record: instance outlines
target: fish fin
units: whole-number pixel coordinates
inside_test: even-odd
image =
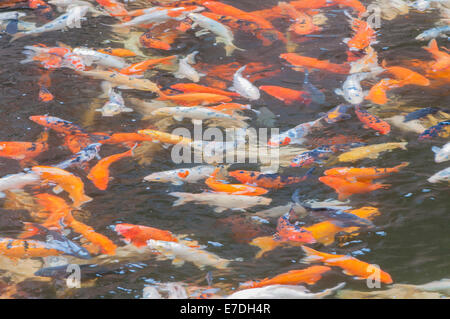
[[[53,192],[56,194],[58,194],[62,192],[63,192],[63,188],[60,186],[58,185],[53,188]]]
[[[438,146],[434,146],[433,145],[432,150],[434,153],[439,153],[441,149],[442,148],[436,147]]]
[[[324,258],[320,256],[318,256],[316,251],[306,246],[302,245],[301,247],[307,256],[302,259],[301,262],[304,263],[309,263],[314,262],[323,261]]]
[[[19,33],[15,33],[11,38],[9,42],[11,43],[12,42],[20,38],[25,36],[27,34],[24,32],[17,32]]]
[[[192,201],[192,200],[193,199],[189,198],[189,194],[175,193],[169,193],[169,195],[173,196],[178,197],[178,201],[177,199],[173,204],[174,208],[176,206],[180,206]]]
[[[177,121],[183,121],[184,117],[179,115],[176,115],[172,117]]]
[[[177,267],[180,267],[184,265],[185,261],[181,259],[176,258],[172,260],[172,264]]]

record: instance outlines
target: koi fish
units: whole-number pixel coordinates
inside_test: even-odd
[[[377,104],[383,105],[383,104],[387,103],[388,99],[387,98],[387,91],[391,89],[396,88],[403,86],[402,82],[398,80],[388,79],[390,78],[386,78],[381,80],[371,88],[369,92],[365,97],[366,100],[369,100],[374,103]]]
[[[205,86],[194,83],[178,83],[170,86],[171,89],[182,92],[183,93],[208,93],[220,95],[224,96],[235,97],[240,96],[238,93],[232,92],[227,91],[215,88]]]
[[[314,32],[321,31],[321,28],[316,26],[313,22],[312,17],[304,12],[298,10],[291,4],[284,2],[279,2],[278,6],[282,14],[287,14],[290,18],[294,20],[294,23],[290,26],[288,30],[293,32],[299,35],[306,35],[310,34]]]
[[[358,60],[351,62],[350,65],[351,65],[350,74],[357,73],[369,72],[373,74],[380,73],[383,71],[383,70],[378,63],[378,59],[377,52],[370,46],[368,46],[368,47],[364,49],[365,53],[363,57]]]
[[[393,173],[399,172],[403,168],[408,166],[410,164],[407,162],[403,162],[397,166],[390,168],[379,168],[375,167],[363,168],[338,167],[331,169],[325,171],[324,174],[328,176],[332,176],[341,177],[348,179],[352,179],[353,178],[360,181],[366,181],[368,182],[374,179],[383,178],[388,176]]]
[[[124,48],[115,48],[107,47],[109,48],[101,49],[96,50],[101,53],[107,54],[119,57],[135,57],[136,55],[137,54],[132,51]]]
[[[194,22],[191,28],[196,28],[194,27],[199,26],[203,29],[194,35],[199,36],[205,34],[205,32],[213,32],[216,36],[216,43],[223,43],[225,47],[226,55],[229,56],[236,50],[245,51],[237,47],[233,43],[234,37],[232,32],[229,28],[217,21],[206,16],[202,14],[190,13],[186,16]]]
[[[123,143],[127,145],[131,143],[133,143],[133,145],[138,142],[153,141],[153,138],[149,136],[145,136],[140,134],[131,132],[132,133],[115,133],[108,135],[108,134],[100,136],[101,140],[99,140],[100,145],[101,144],[121,144]],[[96,137],[99,136],[99,133],[93,133],[92,135]]]
[[[140,62],[131,65],[127,67],[120,70],[119,72],[123,74],[128,75],[142,74],[147,70],[154,67],[155,65],[160,64],[171,65],[176,57],[175,55],[167,57],[156,59],[150,59]]]
[[[168,116],[172,117],[177,121],[181,121],[185,118],[190,118],[194,124],[201,124],[203,120],[215,119],[219,119],[238,120],[231,115],[221,112],[202,107],[163,107],[159,108],[151,113],[152,115],[163,116]]]
[[[173,192],[168,194],[175,197],[178,197],[178,200],[174,202],[173,206],[178,206],[183,205],[190,202],[195,202],[199,204],[203,204],[208,205],[215,206],[214,212],[220,213],[228,209],[236,210],[240,210],[242,211],[252,207],[262,205],[266,206],[271,203],[272,199],[259,196],[233,195],[222,193],[210,193],[206,192],[198,194],[186,193]]]
[[[125,8],[124,4],[121,3],[115,0],[96,0],[96,2],[102,6],[111,16],[119,16],[119,17],[128,15],[128,12]]]
[[[109,166],[115,162],[123,158],[133,156],[133,148],[126,152],[109,156],[100,160],[90,171],[87,178],[91,180],[96,187],[101,190],[106,190],[110,179],[109,174]]]
[[[279,218],[277,226],[277,232],[274,236],[274,240],[277,241],[298,242],[301,243],[315,243],[316,241],[311,232],[310,232],[304,228],[300,227],[296,224],[289,223],[289,216],[290,212],[289,212]]]
[[[426,50],[431,54],[432,54],[435,60],[435,61],[431,63],[430,67],[433,72],[436,72],[441,71],[447,69],[450,65],[450,55],[444,51],[440,51],[436,41],[434,38],[425,49]]]
[[[434,146],[433,145],[432,150],[435,154],[435,162],[438,163],[444,162],[450,160],[450,142],[446,144],[441,148]]]
[[[41,134],[41,136],[34,142],[14,142],[10,141],[6,142],[0,142],[0,157],[11,158],[20,161],[21,165],[25,165],[28,163],[33,162],[33,159],[42,153],[48,150],[48,132],[46,131]]]
[[[182,169],[177,169],[168,171],[153,173],[145,177],[144,176],[144,181],[150,182],[154,182],[171,183],[174,185],[181,185],[186,182],[187,183],[195,183],[199,181],[207,178],[215,171],[215,166],[205,165]]]
[[[432,183],[445,182],[449,182],[450,180],[450,167],[448,167],[438,172],[432,176],[428,179],[428,182]]]
[[[71,122],[56,117],[44,115],[45,116],[30,116],[29,119],[38,124],[51,129],[59,133],[66,135],[71,135],[88,136],[88,133],[86,132],[80,127],[76,125]]]
[[[349,119],[351,117],[347,112],[347,111],[354,106],[352,105],[341,104],[339,105],[328,112],[326,113],[319,113],[319,116],[321,116],[321,119],[325,121],[326,123],[331,124],[337,123],[337,122]]]
[[[359,194],[368,193],[380,189],[386,189],[391,186],[388,184],[381,184],[377,183],[373,184],[369,182],[363,181],[350,181],[345,178],[332,176],[323,176],[319,177],[319,181],[330,187],[334,189],[338,195],[338,199],[342,201],[355,194]]]
[[[79,152],[74,155],[73,157],[54,166],[54,167],[62,169],[66,169],[75,165],[83,167],[87,163],[93,159],[96,158],[100,158],[99,154],[100,148],[102,144],[98,143],[93,143],[84,148]]]
[[[411,85],[428,86],[430,85],[430,81],[426,78],[418,73],[403,67],[396,66],[388,67],[386,65],[384,60],[382,64],[382,65],[385,70],[385,72],[387,72],[393,75],[396,79],[397,80],[401,81],[402,86],[403,85]]]
[[[259,89],[289,105],[297,102],[302,103],[308,105],[312,102],[309,92],[304,91],[300,91],[282,87],[276,86],[260,86]]]
[[[448,131],[450,128],[450,121],[442,121],[436,125],[426,130],[422,133],[419,135],[418,140],[421,141],[428,139],[430,139],[434,137],[439,136],[445,131]]]
[[[12,37],[10,41],[11,42],[27,35],[36,36],[40,34],[45,32],[56,31],[61,30],[67,28],[81,28],[81,19],[85,16],[88,11],[89,7],[85,6],[77,6],[71,8],[64,14],[52,21],[39,27],[32,30],[21,32],[15,33]]]
[[[375,30],[373,30],[368,22],[358,19],[353,18],[347,14],[351,20],[351,26],[355,34],[351,39],[344,39],[343,43],[346,43],[350,51],[360,51],[365,49],[372,44],[374,44],[374,40],[376,36]]]
[[[354,162],[366,158],[374,159],[378,158],[379,154],[386,151],[390,151],[397,148],[400,148],[407,151],[406,145],[409,143],[405,142],[400,143],[385,143],[359,147],[353,149],[345,153],[341,154],[338,158],[339,161],[344,162]]]
[[[233,101],[229,96],[225,96],[217,94],[209,93],[188,93],[173,95],[167,95],[162,92],[161,91],[160,96],[157,100],[167,100],[180,105],[187,106],[210,105],[221,103],[227,103]]]
[[[415,39],[420,41],[431,40],[441,36],[447,38],[446,34],[450,32],[450,26],[446,24],[446,26],[437,27],[429,29],[425,31],[418,35]]]
[[[131,243],[137,247],[142,247],[147,246],[147,241],[151,239],[169,242],[178,242],[178,238],[174,237],[174,235],[169,231],[159,229],[151,227],[139,225],[128,224],[124,223],[121,223],[114,226],[115,231],[120,235],[124,237],[127,243]]]
[[[147,246],[151,249],[156,251],[173,260],[173,264],[181,266],[186,261],[191,262],[202,270],[206,266],[210,266],[219,269],[226,269],[231,260],[223,259],[216,255],[201,249],[194,248],[177,242],[173,242],[149,239],[147,242]]]
[[[394,283],[390,275],[382,270],[378,267],[359,260],[353,257],[346,255],[336,255],[320,252],[305,246],[302,246],[302,248],[307,255],[303,260],[305,262],[321,262],[325,264],[325,265],[338,267],[342,269],[344,273],[350,276],[356,276],[356,279],[366,279],[374,275],[374,270],[377,269],[380,275],[380,281],[386,284]]]
[[[305,77],[304,75],[304,80],[302,90],[309,93],[310,97],[311,97],[311,101],[319,105],[321,105],[325,104],[326,100],[326,98],[323,92],[322,92],[309,82],[309,73],[307,69],[305,69],[304,71]]]
[[[124,87],[129,89],[133,89],[158,93],[160,93],[160,90],[157,85],[153,82],[147,79],[142,79],[136,78],[119,73],[115,72],[99,70],[95,70],[83,71],[79,70],[78,73],[85,76],[110,82],[111,83],[116,86]]]
[[[25,186],[39,183],[40,179],[38,174],[32,172],[30,173],[20,173],[7,175],[0,178],[0,198],[5,197],[3,191],[10,190],[16,190],[23,189]]]
[[[71,211],[71,209],[64,199],[54,195],[45,193],[35,195],[36,201],[38,205],[43,208],[37,213],[42,216],[46,211],[48,214],[45,220],[42,224],[45,227],[50,229],[55,228],[62,230],[61,220],[63,220]],[[30,230],[26,231],[21,234],[20,238],[25,238],[30,237],[35,234],[35,229],[33,228]]]
[[[346,80],[343,85],[343,89],[336,89],[335,92],[336,94],[344,97],[347,102],[354,105],[362,103],[364,101],[365,95],[361,86],[360,82],[366,79],[370,74],[368,73],[356,73],[348,76]]]
[[[242,96],[248,99],[253,100],[258,100],[260,97],[260,93],[257,87],[255,86],[248,80],[242,76],[242,72],[246,69],[246,66],[244,66],[239,69],[236,72],[233,77],[233,86],[229,89],[238,93]]]
[[[349,74],[350,66],[346,64],[341,65],[332,63],[326,60],[321,60],[314,58],[302,56],[295,53],[285,53],[280,55],[280,57],[288,62],[294,66],[294,70],[313,69],[317,69],[335,73],[342,74]]]
[[[322,278],[322,274],[332,269],[330,267],[322,266],[312,266],[305,269],[297,270],[292,270],[282,274],[276,276],[270,279],[269,278],[256,282],[252,281],[242,284],[241,283],[241,287],[250,288],[258,288],[273,285],[296,285],[306,283],[310,285],[314,284]]]
[[[148,32],[146,32],[140,36],[139,41],[142,46],[146,48],[150,48],[155,49],[168,51],[172,49],[171,45],[174,39],[174,37],[169,34],[166,34],[166,36],[164,40],[158,39],[153,37],[153,35]],[[169,36],[169,39],[167,39],[167,36]]]
[[[139,129],[138,134],[151,137],[153,141],[158,141],[162,143],[173,144],[178,144],[180,143],[185,145],[189,145],[193,142],[190,138],[186,138],[182,136],[174,135],[172,134],[159,131],[155,130],[147,129],[145,130],[140,130]]]
[[[74,154],[79,152],[93,143],[93,141],[90,136],[80,135],[66,135],[64,138],[64,146],[68,148]]]
[[[74,203],[74,207],[79,207],[83,204],[88,202],[92,200],[92,198],[84,194],[84,184],[80,178],[62,169],[54,167],[48,166],[33,166],[32,171],[38,174],[45,183],[53,183],[58,185],[56,188],[57,191],[61,189],[67,192]]]
[[[257,187],[240,184],[229,184],[223,183],[217,180],[215,176],[217,172],[217,168],[210,177],[206,179],[205,184],[212,189],[217,192],[223,192],[232,195],[238,195],[257,196],[266,194],[269,191],[266,189],[261,187]]]
[[[304,140],[304,137],[308,135],[313,129],[321,127],[320,123],[320,119],[311,122],[303,123],[285,132],[278,135],[272,136],[268,142],[268,145],[273,147],[282,145],[299,144],[303,144]]]
[[[73,49],[73,53],[77,55],[82,58],[85,65],[90,66],[93,64],[96,64],[103,67],[120,69],[125,68],[127,64],[124,59],[119,57],[108,54],[103,53],[86,47],[80,47]]]
[[[373,129],[384,135],[389,134],[391,129],[390,125],[376,116],[362,109],[357,105],[355,107],[355,112],[360,121],[365,124],[365,126]]]
[[[34,9],[37,11],[42,15],[48,19],[51,19],[53,15],[53,11],[51,6],[48,5],[45,1],[41,0],[28,0],[28,4],[29,8]]]
[[[302,182],[308,178],[308,173],[302,177],[282,176],[278,174],[265,174],[260,172],[252,171],[239,170],[229,172],[229,175],[236,179],[240,182],[244,184],[255,185],[259,187],[279,189],[285,187],[285,186]]]
[[[101,112],[103,117],[109,117],[117,115],[123,113],[133,112],[134,110],[131,108],[125,106],[125,103],[122,96],[120,92],[119,93],[115,92],[113,88],[112,87],[109,91],[109,101],[101,108],[96,109],[95,111],[100,112]]]
[[[175,78],[181,79],[186,78],[194,82],[198,82],[200,81],[200,77],[205,75],[206,74],[198,73],[190,64],[195,64],[195,56],[200,52],[196,51],[195,51],[193,52],[182,59],[180,59],[178,69],[174,74]]]
[[[321,163],[321,159],[323,158],[324,159],[328,158],[333,151],[329,147],[323,146],[324,147],[319,147],[313,150],[304,152],[300,154],[295,156],[291,161],[290,166],[293,167],[302,167],[310,165],[316,162],[317,163]]]
[[[422,118],[430,114],[435,114],[440,111],[439,110],[438,108],[428,107],[426,107],[410,113],[405,116],[403,122],[407,122],[418,119]]]
[[[99,247],[101,252],[108,255],[115,255],[117,246],[107,237],[103,235],[98,233],[91,227],[74,219],[70,212],[64,219],[65,224],[71,228],[75,232],[81,235],[93,244]]]

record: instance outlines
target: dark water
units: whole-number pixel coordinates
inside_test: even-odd
[[[156,154],[152,164],[141,166],[129,157],[113,165],[111,174],[114,178],[106,192],[96,190],[85,177],[83,170],[72,170],[85,181],[87,194],[95,199],[82,208],[91,214],[84,222],[122,246],[119,236],[109,228],[118,222],[145,225],[168,230],[175,234],[184,234],[208,246],[207,250],[227,259],[243,258],[231,264],[228,272],[211,269],[200,270],[189,262],[179,268],[171,265],[170,261],[157,261],[152,255],[134,262],[118,262],[108,266],[109,271],[98,278],[93,286],[65,291],[60,281],[42,282],[31,277],[19,285],[29,296],[51,298],[58,296],[80,298],[141,298],[144,286],[156,282],[181,282],[206,286],[205,274],[211,270],[215,283],[228,284],[237,288],[240,282],[273,276],[290,270],[306,267],[298,264],[303,255],[301,248],[277,248],[258,260],[254,259],[257,248],[238,241],[218,220],[233,215],[247,216],[259,209],[253,209],[244,214],[229,211],[220,215],[213,212],[211,207],[191,204],[172,208],[174,198],[167,194],[172,191],[200,192],[206,187],[202,184],[178,186],[143,183],[142,178],[150,173],[177,168],[170,160],[170,150],[164,150]],[[404,132],[394,127],[388,136],[379,136],[364,128],[355,116],[350,120],[323,131],[321,137],[339,134],[358,136],[369,144],[408,141],[408,150],[385,153],[376,160],[358,161],[358,166],[391,167],[405,161],[410,162],[409,167],[381,181],[393,185],[388,189],[351,197],[352,207],[373,206],[379,208],[381,215],[374,220],[377,229],[365,231],[343,246],[336,243],[325,248],[320,245],[312,246],[321,251],[348,254],[377,265],[390,274],[396,283],[421,284],[448,277],[450,268],[449,203],[449,189],[447,183],[429,184],[426,179],[449,164],[435,164],[431,146],[445,144],[444,140],[438,138],[431,142],[417,142],[417,134]],[[91,122],[85,120],[93,100],[101,93],[100,82],[76,74],[67,68],[52,72],[52,91],[56,100],[46,104],[37,101],[39,70],[35,63],[21,64],[23,46],[41,43],[51,46],[61,41],[73,47],[80,46],[99,48],[109,46],[101,42],[113,36],[106,25],[115,21],[107,17],[89,18],[80,29],[73,29],[66,32],[52,32],[36,37],[27,37],[11,43],[5,34],[0,40],[0,140],[33,141],[43,129],[29,120],[28,116],[48,114],[77,123],[90,132],[108,131],[131,132],[144,128],[152,122],[143,121],[137,112],[121,114],[112,118],[102,118],[98,112]],[[213,45],[213,37],[200,41],[189,31],[176,41],[181,45],[173,52],[183,55],[195,49],[200,50],[196,61],[215,64],[236,61],[243,65],[252,62],[270,63],[283,70],[279,75],[257,81],[256,85],[277,85],[298,88],[293,83],[303,84],[303,74],[283,66],[278,56],[286,50],[280,43],[263,48],[259,41],[245,33],[235,31],[235,44],[247,51],[236,51],[232,57],[219,60],[224,51]],[[389,65],[400,65],[409,59],[429,59],[428,53],[420,48],[426,43],[413,40],[417,34],[431,27],[438,18],[437,11],[423,14],[413,12],[390,21],[383,20],[374,48]],[[265,106],[278,116],[276,126],[282,131],[304,122],[317,118],[317,113],[327,111],[344,101],[333,93],[334,89],[341,86],[346,77],[330,73],[314,72],[309,79],[320,89],[325,89],[327,105],[310,111],[304,106],[287,106],[263,93],[260,100],[252,104],[253,109]],[[301,54],[342,64],[346,58],[346,46],[341,40],[352,35],[342,10],[334,7],[323,10],[329,19],[321,33],[324,37],[311,38],[300,44]],[[395,91],[394,96],[408,109],[423,107],[449,107],[449,87],[431,88],[409,86]],[[325,168],[318,168],[310,180],[300,185],[301,199],[319,199],[336,198],[334,191],[317,180]],[[330,287],[345,281],[349,289],[366,290],[365,281],[357,281],[333,268],[312,290]],[[50,150],[38,158],[39,163],[52,165],[66,159],[70,154],[60,147],[61,141],[54,133],[51,137]],[[251,11],[271,7],[276,1],[225,1],[241,9]],[[273,206],[286,204],[297,187],[293,186],[269,193]],[[0,159],[0,176],[18,172],[22,168],[14,161]],[[13,236],[22,230],[16,219],[11,218],[10,224],[1,226],[1,236]],[[389,108],[373,107],[380,116],[401,113],[403,108],[390,105]],[[158,83],[176,83],[176,79],[162,72],[150,79]],[[155,97],[152,93],[124,91],[124,97],[137,97],[149,100]],[[104,147],[101,152],[102,157],[122,151],[116,147]],[[287,168],[282,171],[286,175],[304,174],[303,170]],[[281,20],[273,23],[282,30],[286,27]],[[26,214],[17,214],[17,218],[26,221]],[[207,242],[220,242],[223,246],[217,247]],[[447,46],[446,40],[438,42],[440,46]],[[269,227],[275,231],[276,219]],[[143,50],[151,56],[154,52]],[[253,169],[258,167],[238,166]]]

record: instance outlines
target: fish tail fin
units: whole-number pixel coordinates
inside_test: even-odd
[[[49,131],[47,127],[38,137],[36,141],[38,143],[44,143],[48,141],[49,135]]]
[[[17,32],[19,33],[15,33],[11,38],[9,42],[11,43],[12,42],[16,40],[25,36],[27,34],[24,32]]]
[[[88,196],[84,194],[79,198],[76,200],[74,200],[74,204],[73,204],[75,208],[79,208],[80,207],[84,204],[93,200],[93,198]]]
[[[174,64],[174,60],[175,61],[177,57],[176,55],[172,55],[167,57],[160,61],[162,62],[159,63],[166,65],[170,65]]]
[[[305,263],[309,263],[313,262],[324,261],[325,257],[324,259],[323,253],[320,252],[306,246],[302,245],[302,250],[304,251],[307,256],[302,259],[302,262]]]
[[[178,201],[177,199],[173,204],[173,207],[178,206],[180,206],[190,202],[194,200],[193,199],[188,193],[183,193],[173,192],[168,194],[175,197],[178,197]]]
[[[395,169],[397,172],[401,169],[406,167],[409,166],[409,162],[404,162],[400,164],[395,167]]]
[[[253,239],[251,243],[249,244],[257,247],[261,250],[256,254],[255,259],[258,259],[262,257],[265,253],[270,251],[274,249],[278,246],[282,244],[281,243],[276,241],[270,236],[265,236],[267,237],[260,237]]]

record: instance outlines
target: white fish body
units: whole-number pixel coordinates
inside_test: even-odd
[[[301,124],[289,130],[278,135],[272,136],[268,143],[269,146],[276,147],[282,145],[299,144],[303,144],[304,138],[310,133],[313,128],[320,127],[320,118],[317,120]]]
[[[450,160],[450,142],[446,144],[441,148],[435,147],[432,147],[432,150],[435,154],[435,162],[438,163],[444,162]]]
[[[252,84],[249,80],[245,79],[242,75],[242,72],[245,70],[246,66],[244,66],[235,72],[233,79],[233,86],[229,89],[238,93],[242,96],[251,100],[256,100],[260,99],[260,92],[258,88]]]
[[[196,33],[197,36],[201,35],[205,32],[204,30],[210,31],[216,35],[216,43],[224,43],[227,56],[230,56],[234,50],[243,50],[238,48],[233,44],[234,38],[233,32],[226,26],[217,21],[207,17],[201,14],[195,13],[191,13],[186,16],[195,22],[192,26],[193,29],[196,25],[200,26],[203,30]]]
[[[173,260],[174,265],[183,265],[185,261],[191,262],[201,269],[202,269],[206,266],[210,266],[219,269],[226,269],[230,261],[222,258],[212,253],[197,248],[193,248],[183,244],[176,242],[170,242],[158,240],[153,240],[151,239],[146,242],[148,247],[161,253],[166,257]]]
[[[428,179],[428,182],[432,183],[445,182],[449,182],[450,180],[450,167],[448,167],[438,172],[432,176]]]
[[[434,39],[438,37],[447,37],[446,34],[450,32],[450,25],[446,25],[446,26],[437,27],[430,29],[429,29],[418,35],[415,39],[421,41],[430,40]]]
[[[81,28],[81,19],[85,16],[88,11],[89,7],[85,6],[78,6],[70,8],[66,13],[61,15],[57,18],[35,29],[29,31],[21,32],[16,33],[11,39],[10,42],[22,37],[29,35],[36,36],[42,33],[47,32],[53,31],[64,30],[70,28]]]
[[[33,172],[28,173],[23,173],[13,174],[7,175],[1,178],[0,179],[0,197],[4,197],[3,191],[21,189],[27,185],[39,183],[40,181],[40,176]]]
[[[93,64],[97,64],[104,67],[111,68],[116,68],[120,69],[125,68],[127,64],[124,59],[111,55],[99,52],[95,50],[83,47],[73,49],[73,53],[81,57],[85,65],[89,66]]]
[[[178,69],[174,74],[175,77],[180,79],[185,78],[186,78],[194,82],[199,82],[201,76],[204,76],[204,74],[197,72],[191,65],[191,64],[195,64],[195,57],[198,53],[198,51],[194,51],[183,59],[180,59]]]
[[[72,7],[77,6],[85,6],[90,7],[88,11],[92,13],[94,17],[97,16],[104,15],[108,15],[107,13],[100,11],[91,3],[87,1],[79,0],[51,0],[47,3],[57,7],[57,11],[60,12],[64,12],[70,10]]]
[[[21,18],[26,16],[26,14],[22,12],[14,11],[10,11],[8,12],[4,12],[0,13],[0,20],[17,20]]]
[[[172,192],[168,194],[180,198],[172,206],[179,206],[190,202],[194,202],[200,204],[204,204],[213,206],[217,206],[214,210],[215,212],[220,213],[228,209],[237,210],[243,210],[259,205],[269,205],[273,199],[259,196],[235,195],[231,195],[223,193],[212,193],[206,192],[197,194],[189,193]]]
[[[342,283],[333,288],[327,289],[318,293],[313,293],[304,287],[297,285],[272,285],[259,288],[254,288],[242,290],[238,291],[227,297],[227,299],[319,299],[327,296],[331,294],[345,286],[345,283]]]
[[[344,97],[347,102],[356,105],[362,103],[366,94],[364,93],[362,88],[360,82],[361,81],[367,78],[370,73],[356,73],[348,76],[346,80],[343,85],[343,89],[335,89],[335,93]]]
[[[231,115],[209,109],[202,107],[163,107],[165,108],[160,108],[152,112],[153,115],[166,116],[172,116],[176,121],[181,121],[185,118],[191,118],[194,124],[199,121],[211,119],[227,119],[234,120],[235,118]]]
[[[173,8],[155,7],[144,9],[144,14],[140,15],[129,21],[121,24],[114,25],[114,27],[127,27],[138,26],[144,24],[156,24],[154,25],[160,24],[172,19],[175,20],[180,21],[185,19],[188,13],[192,12],[196,12],[200,11],[204,9],[203,7],[199,7],[191,11],[184,12],[177,16],[170,16],[169,13],[174,13],[178,11],[182,11],[186,9],[185,7]]]
[[[110,89],[109,94],[109,101],[101,108],[100,109],[96,109],[97,112],[101,112],[103,117],[110,117],[125,112],[133,112],[134,110],[125,106],[125,103],[121,94],[122,93],[117,93],[112,89]]]
[[[177,169],[166,171],[153,173],[145,177],[144,176],[144,181],[150,182],[154,182],[171,183],[175,185],[180,185],[184,183],[195,183],[201,180],[208,178],[214,171],[215,167],[211,165],[201,165],[196,167],[181,169]]]

